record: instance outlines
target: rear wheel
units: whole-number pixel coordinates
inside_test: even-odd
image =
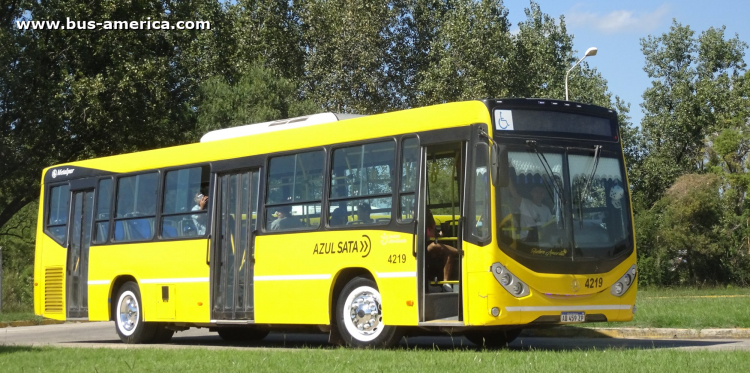
[[[116,330],[121,340],[126,343],[133,344],[148,343],[152,341],[157,331],[157,324],[153,323],[147,323],[143,321],[143,314],[140,290],[135,282],[127,282],[119,289],[115,311]]]
[[[388,347],[397,343],[401,336],[399,328],[383,324],[381,297],[376,284],[372,280],[361,277],[356,277],[345,286],[339,296],[336,309],[337,328],[346,344],[355,347],[367,347],[371,346],[382,347]]]
[[[243,328],[230,327],[226,328],[219,328],[218,333],[221,338],[226,341],[235,342],[243,342],[258,341],[263,339],[269,334],[268,330],[259,329],[251,328]]]
[[[522,330],[521,328],[517,329],[498,330],[488,331],[471,331],[464,334],[467,339],[479,347],[494,348],[498,348],[505,347],[519,336]]]

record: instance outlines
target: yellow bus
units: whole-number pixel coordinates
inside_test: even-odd
[[[206,134],[199,143],[57,165],[44,170],[38,221],[34,287],[35,314],[58,320],[114,321],[118,335],[125,343],[155,343],[168,341],[176,331],[206,326],[228,340],[263,339],[272,329],[311,328],[329,333],[330,340],[354,346],[390,346],[403,336],[438,331],[461,333],[475,343],[500,346],[516,338],[522,329],[558,324],[631,320],[636,308],[636,255],[631,207],[616,112],[608,109],[573,102],[535,99],[490,99],[438,105],[369,116],[323,114],[221,130]]]

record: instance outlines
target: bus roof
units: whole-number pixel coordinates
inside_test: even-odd
[[[259,134],[283,130],[292,129],[334,122],[347,119],[361,117],[364,115],[334,113],[328,112],[299,117],[278,120],[244,125],[211,131],[205,134],[200,140],[201,143]]]
[[[52,181],[51,175],[63,173],[66,177],[53,179],[66,180],[82,177],[84,169],[103,171],[110,173],[125,173],[158,168],[203,163],[260,154],[267,154],[382,137],[453,127],[466,126],[475,123],[491,123],[490,115],[484,103],[479,101],[464,101],[391,112],[348,119],[335,113],[337,121],[293,127],[280,125],[278,129],[266,130],[252,135],[240,135],[226,139],[196,143],[96,158],[60,164],[45,168],[43,180]],[[72,173],[68,175],[68,168],[73,169]],[[294,131],[283,131],[294,128]]]

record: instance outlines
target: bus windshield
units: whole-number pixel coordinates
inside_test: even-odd
[[[529,146],[508,152],[510,181],[507,187],[498,188],[500,204],[498,221],[502,250],[533,257],[576,259],[602,259],[615,257],[629,249],[631,240],[630,218],[621,161],[612,154],[602,154],[598,151],[563,149],[549,150]]]

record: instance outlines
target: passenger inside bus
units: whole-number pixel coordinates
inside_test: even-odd
[[[430,210],[426,211],[426,219],[425,223],[426,229],[426,234],[425,238],[428,264],[428,268],[443,268],[442,276],[444,281],[449,281],[454,265],[457,261],[458,257],[458,250],[452,246],[441,243],[436,239],[443,233],[436,231],[436,222]],[[449,284],[445,282],[442,286],[443,292],[452,292],[454,288]],[[432,277],[438,277],[433,274],[428,275]]]
[[[206,230],[206,214],[193,214],[192,219],[197,231],[198,235],[204,235]],[[208,196],[204,195],[202,192],[198,191],[194,198],[195,205],[193,206],[192,211],[202,211],[206,209],[208,200]]]
[[[348,218],[346,211],[346,207],[342,208],[343,207],[337,207],[331,214],[329,224],[331,227],[342,226],[347,224]]]
[[[357,206],[357,221],[361,224],[368,224],[374,222],[371,218],[371,210],[372,212],[370,205],[367,203],[362,203]]]
[[[291,212],[291,206],[279,206],[276,210],[274,216],[277,218],[271,223],[270,230],[285,230],[298,228],[302,227],[302,224],[298,217],[293,216]]]

